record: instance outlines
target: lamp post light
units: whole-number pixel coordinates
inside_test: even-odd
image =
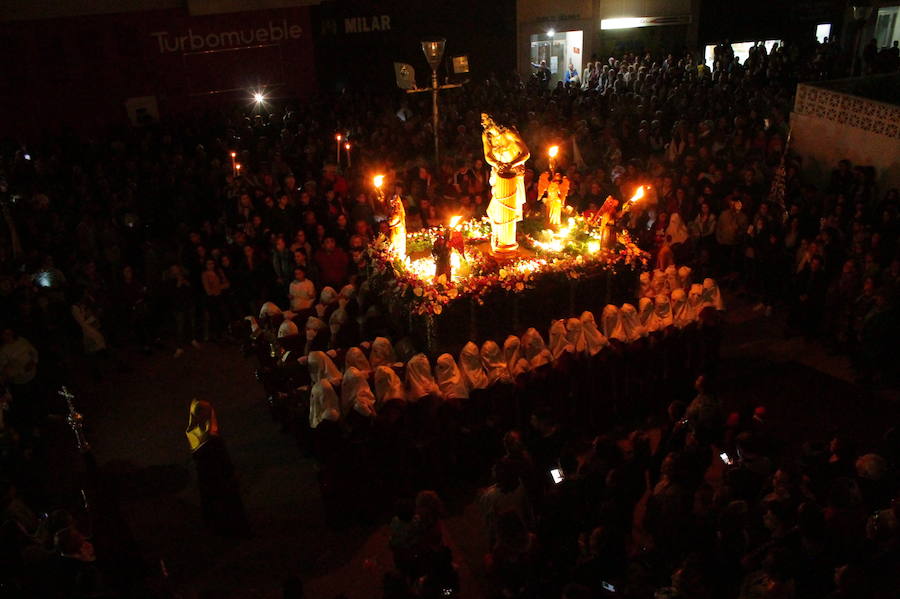
[[[446,40],[442,38],[427,40],[421,42],[423,52],[432,71],[432,107],[434,142],[435,162],[436,166],[439,165],[439,117],[438,94],[440,87],[438,81],[438,69],[442,60],[445,48]]]

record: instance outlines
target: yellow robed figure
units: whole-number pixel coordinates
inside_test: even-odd
[[[388,222],[389,232],[389,239],[390,245],[394,252],[403,260],[406,256],[406,236],[405,209],[399,195],[394,195],[390,202]]]
[[[530,152],[516,129],[497,125],[490,116],[483,112],[482,117],[484,154],[486,162],[493,167],[490,178],[492,198],[486,212],[492,225],[491,246],[492,252],[498,254],[513,254],[518,248],[516,237],[516,223],[523,218],[522,208],[525,203],[524,176],[524,164],[530,157]]]
[[[561,222],[561,213],[570,187],[570,183],[569,179],[558,172],[552,175],[545,171],[541,176],[538,183],[538,197],[543,198],[546,208],[548,224],[555,228],[559,226]]]

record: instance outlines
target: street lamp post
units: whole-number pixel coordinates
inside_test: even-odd
[[[435,38],[422,41],[421,45],[427,61],[432,71],[431,87],[418,88],[415,83],[415,72],[411,65],[403,63],[395,63],[395,68],[398,85],[408,93],[417,93],[430,91],[432,95],[432,109],[434,144],[435,166],[439,167],[439,112],[438,93],[442,90],[461,87],[460,83],[453,84],[447,83],[439,85],[438,72],[444,54],[446,42],[445,38]]]

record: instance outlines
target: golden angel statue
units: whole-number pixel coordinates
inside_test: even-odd
[[[499,125],[488,115],[482,112],[483,142],[485,161],[493,167],[490,178],[492,198],[486,212],[492,225],[491,246],[492,252],[496,254],[506,254],[513,253],[519,248],[516,239],[516,223],[523,218],[522,208],[525,203],[524,174],[524,164],[530,157],[529,150],[516,129]]]
[[[570,185],[570,180],[557,171],[552,175],[548,172],[544,172],[541,176],[538,182],[538,197],[543,199],[546,208],[548,224],[552,227],[560,226],[562,209],[569,191]]]
[[[389,230],[388,237],[391,249],[403,260],[406,256],[406,234],[405,211],[400,195],[394,195],[389,204],[388,219],[387,219]]]

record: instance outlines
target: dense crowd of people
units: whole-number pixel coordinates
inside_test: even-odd
[[[0,149],[4,227],[0,236],[0,305],[4,328],[0,359],[3,386],[4,553],[11,581],[41,571],[36,555],[92,563],[89,546],[67,515],[37,520],[47,498],[27,489],[27,468],[39,446],[58,383],[83,370],[98,378],[131,367],[120,349],[128,346],[185,360],[208,344],[243,340],[242,322],[269,301],[306,327],[297,354],[350,347],[383,334],[399,340],[372,298],[340,304],[346,288],[365,288],[368,245],[386,225],[369,178],[385,172],[392,193],[403,198],[409,230],[444,223],[453,215],[482,217],[490,200],[489,170],[482,159],[480,113],[517,127],[534,155],[526,173],[527,210],[540,210],[537,177],[546,167],[542,149],[556,142],[564,149],[558,163],[572,184],[567,203],[581,210],[596,209],[610,196],[627,199],[638,185],[650,185],[650,197],[633,210],[626,225],[652,256],[655,270],[689,264],[696,282],[714,276],[731,293],[747,295],[766,317],[782,309],[787,315],[786,334],[802,334],[850,356],[862,381],[892,385],[890,342],[897,336],[899,192],[877,188],[872,168],[841,161],[826,187],[804,182],[802,157],[788,152],[788,117],[797,81],[830,77],[843,54],[833,44],[756,48],[742,65],[722,45],[710,67],[688,56],[629,54],[592,60],[580,83],[548,89],[497,76],[443,96],[441,132],[444,161],[435,167],[427,162],[433,145],[429,109],[412,99],[358,92],[197,117],[189,122],[117,130],[97,139],[64,133],[27,147],[7,140]],[[625,596],[649,596],[646,590],[673,572],[669,596],[856,597],[863,581],[880,591],[897,547],[895,438],[860,455],[843,439],[829,449],[812,445],[800,462],[778,451],[761,414],[734,419],[719,413],[711,379],[689,406],[673,402],[654,452],[643,435],[600,437],[586,446],[571,443],[554,409],[535,412],[533,431],[503,435],[504,456],[493,469],[496,482],[483,501],[492,550],[489,567],[500,595],[537,596],[566,587],[567,597],[591,596],[609,585]],[[449,556],[440,539],[439,500],[430,495],[400,509],[395,523],[398,576],[387,581],[386,596],[402,596],[412,580],[437,571],[452,579]],[[653,542],[636,546],[630,542],[633,509],[647,484],[652,490],[642,526]],[[703,479],[716,448],[732,459],[722,485],[712,489]],[[353,161],[333,162],[337,131],[352,143]],[[345,308],[340,339],[329,326],[338,305]],[[428,546],[430,569],[422,570],[421,547]],[[560,470],[562,483],[547,478],[550,470]]]

